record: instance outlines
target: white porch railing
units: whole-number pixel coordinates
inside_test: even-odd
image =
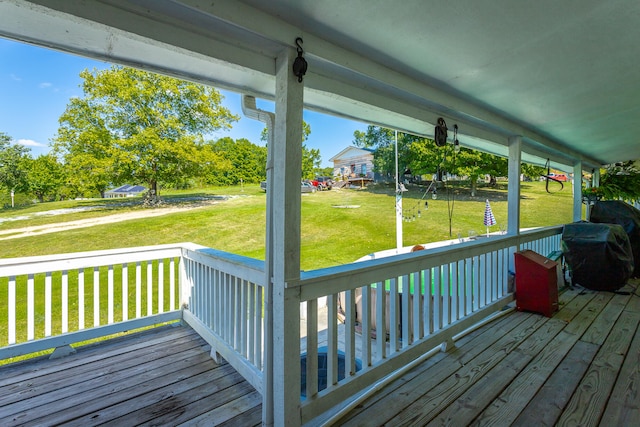
[[[214,358],[218,352],[262,394],[263,388],[263,335],[264,325],[263,300],[264,262],[262,261],[211,249],[194,246],[184,251],[185,286],[188,290],[189,301],[183,313],[184,320],[198,332],[212,347],[211,353]]]
[[[0,295],[3,301],[0,312],[4,311],[0,324],[0,360],[69,345],[74,343],[181,318],[180,308],[182,300],[179,274],[183,245],[158,246],[9,259],[0,260]]]
[[[382,378],[443,343],[451,343],[453,337],[501,308],[513,299],[513,293],[508,289],[510,265],[514,252],[524,249],[532,249],[544,255],[560,248],[561,226],[524,233],[516,237],[496,236],[476,242],[472,242],[314,271],[303,275],[299,285],[291,289],[307,306],[306,379],[306,398],[301,398],[301,415],[303,423],[307,423],[326,411],[345,402]],[[326,348],[326,389],[321,390],[317,364],[319,347]],[[328,306],[328,331],[318,328],[318,299],[326,297]],[[344,313],[344,323],[340,324],[334,320],[341,308]],[[291,387],[301,382],[298,377],[291,380]]]
[[[6,297],[6,310],[0,321],[0,360],[172,320],[183,319],[212,345],[212,356],[221,355],[263,394],[264,348],[263,300],[264,262],[186,243],[171,245],[50,256],[0,260],[0,299]],[[510,264],[515,250],[530,249],[545,255],[560,247],[561,226],[527,232],[516,237],[496,236],[481,240],[303,273],[299,283],[286,289],[293,304],[300,305],[306,314],[307,328],[304,344],[289,351],[306,352],[306,398],[300,398],[300,418],[306,423],[351,398],[389,374],[440,344],[450,342],[454,336],[501,308],[514,297],[508,288]],[[325,347],[328,364],[325,389],[320,389],[317,363],[318,347]],[[295,389],[300,389],[301,372],[293,367],[285,382]],[[318,319],[320,302],[327,299],[327,328]],[[339,376],[339,362],[342,358],[345,366]],[[296,324],[300,319],[287,319],[287,324]],[[337,322],[339,315],[344,315],[344,322]]]

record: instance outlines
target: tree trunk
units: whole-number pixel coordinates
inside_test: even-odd
[[[160,196],[159,195],[157,189],[157,181],[155,180],[154,179],[151,183],[150,188],[151,186],[152,193],[156,199]]]
[[[476,196],[477,186],[477,178],[475,178],[471,177],[470,188],[471,193],[471,197],[475,197]]]
[[[149,206],[156,206],[162,203],[158,195],[157,186],[157,181],[153,180],[148,183],[149,187],[149,190],[145,196],[143,202],[144,205]]]

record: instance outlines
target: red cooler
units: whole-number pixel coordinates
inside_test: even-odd
[[[529,311],[543,314],[550,318],[558,308],[557,263],[554,261],[530,250],[525,250],[520,252],[515,252],[515,269],[516,305],[518,310],[523,311]]]

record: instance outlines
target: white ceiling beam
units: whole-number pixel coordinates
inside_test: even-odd
[[[188,0],[165,2],[142,0],[107,0],[92,3],[76,0],[57,1],[53,0],[12,0],[0,3],[0,15],[9,18],[0,23],[0,35],[83,55],[151,70],[269,99],[274,97],[274,56],[282,48],[292,45],[296,37],[303,36],[305,53],[309,68],[305,81],[305,101],[310,108],[419,135],[431,136],[436,118],[442,116],[450,123],[458,123],[461,133],[506,147],[508,136],[517,135],[541,145],[540,151],[551,151],[546,157],[556,156],[560,153],[589,165],[600,165],[598,161],[566,148],[496,113],[402,74],[357,53],[346,50],[295,26],[240,2],[225,0],[210,1]],[[192,25],[174,17],[153,12],[144,5],[164,6],[170,13],[176,6],[185,19],[193,12],[205,13]],[[482,144],[468,144],[472,147],[482,149]],[[59,9],[54,11],[37,4]]]
[[[502,116],[439,89],[406,76],[355,52],[346,50],[312,34],[304,33],[302,29],[249,6],[232,0],[218,0],[214,2],[203,0],[182,0],[181,2],[201,11],[218,17],[228,22],[285,45],[292,45],[296,37],[303,37],[305,56],[309,62],[309,74],[314,74],[313,57],[332,63],[373,80],[380,82],[389,87],[389,92],[397,90],[414,95],[438,104],[449,110],[460,112],[467,116],[503,129],[504,135],[517,135],[539,142],[557,151],[565,152],[570,156],[592,164],[601,164],[597,160],[568,149],[557,142],[549,139]],[[322,90],[331,90],[325,87],[315,87],[313,79],[306,82],[306,87]],[[490,139],[507,146],[506,137],[501,136]],[[453,118],[471,128],[471,122],[461,117]],[[377,106],[386,108],[386,102]],[[355,85],[355,81],[349,81],[348,84]],[[443,115],[432,111],[433,115]],[[477,133],[478,138],[486,138]]]

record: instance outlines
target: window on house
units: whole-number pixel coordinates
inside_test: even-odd
[[[362,175],[366,175],[367,171],[366,164],[362,164],[361,167],[361,173]]]

